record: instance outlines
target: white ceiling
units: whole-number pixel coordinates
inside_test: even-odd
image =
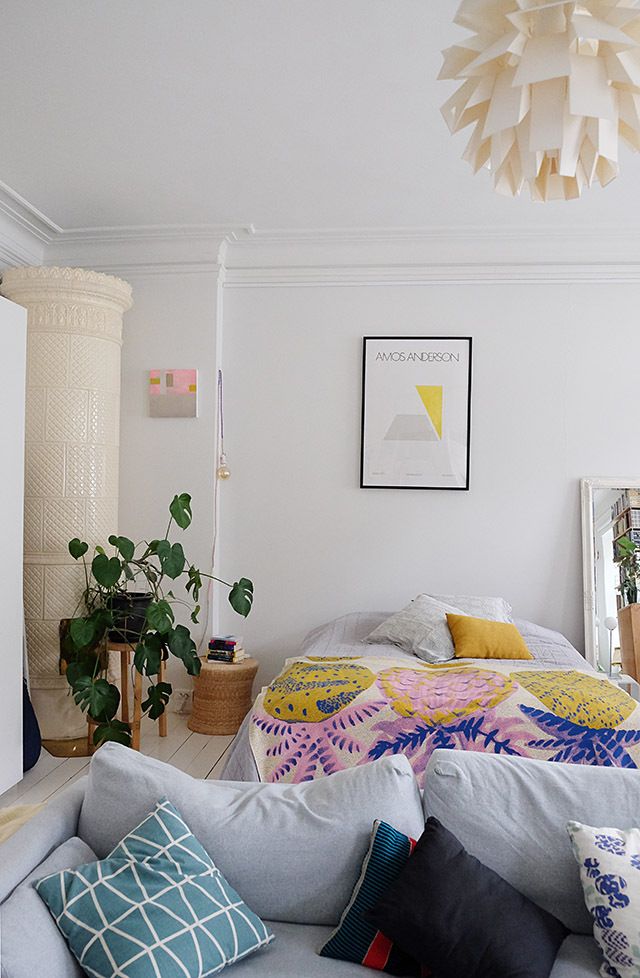
[[[260,228],[316,228],[402,226],[601,226],[640,227],[640,158],[624,152],[621,178],[605,190],[592,189],[580,201],[542,205],[497,197],[485,172],[475,178],[460,158],[466,136],[450,137],[438,110],[452,86],[436,82],[441,50],[462,34],[451,23],[457,0],[3,0],[0,28],[0,178],[63,228],[159,224],[254,224]]]

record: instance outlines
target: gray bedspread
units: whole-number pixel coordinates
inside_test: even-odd
[[[311,631],[303,641],[299,654],[303,656],[356,656],[371,652],[372,648],[363,641],[371,631],[389,617],[389,613],[355,613],[344,616]],[[519,664],[518,668],[572,668],[586,670],[591,669],[582,655],[559,633],[525,620],[514,620],[534,658],[533,662]],[[260,781],[249,741],[250,711],[227,752],[225,765],[222,775],[224,779],[239,781]],[[392,645],[375,645],[375,657],[390,656],[404,658],[415,663],[417,658]]]

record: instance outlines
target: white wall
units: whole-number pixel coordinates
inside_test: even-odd
[[[0,565],[0,619],[2,623],[2,642],[0,646],[0,674],[2,678],[2,708],[0,715],[0,794],[22,778],[22,688],[23,666],[23,589],[22,575],[23,543],[22,536],[23,518],[24,423],[27,314],[24,308],[0,296],[0,341],[2,345],[3,378],[0,387],[0,456],[2,462],[2,477],[0,481],[0,509],[3,521],[2,538],[3,561]]]
[[[233,474],[222,495],[222,557],[226,574],[252,576],[256,586],[255,609],[243,628],[249,648],[262,661],[261,679],[272,675],[310,627],[355,609],[398,609],[421,590],[499,594],[511,600],[515,613],[564,632],[579,648],[583,645],[579,489],[580,476],[632,473],[640,468],[635,429],[640,333],[637,326],[638,284],[503,283],[483,284],[363,284],[346,287],[225,287],[224,346],[227,451]],[[471,334],[474,338],[473,414],[470,493],[358,489],[361,339],[364,334]],[[232,616],[223,616],[227,626],[238,627]]]
[[[175,493],[189,492],[193,498],[194,521],[186,532],[174,527],[173,538],[182,542],[189,559],[206,572],[210,567],[214,520],[213,501],[215,458],[216,328],[217,271],[205,273],[126,275],[133,287],[134,306],[125,318],[122,358],[122,381],[119,531],[137,541],[164,534],[168,519],[168,506]],[[169,367],[199,369],[199,415],[198,419],[166,419],[149,417],[147,402],[148,370]],[[175,688],[190,688],[190,683],[181,664],[171,662],[169,677]],[[199,639],[203,625],[200,631],[194,630],[194,638]]]

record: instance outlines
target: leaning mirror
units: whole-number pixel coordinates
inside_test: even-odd
[[[640,479],[583,479],[581,484],[582,510],[585,637],[586,659],[595,667],[609,674],[618,672],[637,680],[640,674],[640,604],[638,598],[640,583]]]

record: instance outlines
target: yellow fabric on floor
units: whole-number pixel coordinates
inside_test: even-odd
[[[36,814],[45,807],[44,804],[34,804],[32,805],[19,805],[6,808],[0,809],[0,844],[4,842]]]

